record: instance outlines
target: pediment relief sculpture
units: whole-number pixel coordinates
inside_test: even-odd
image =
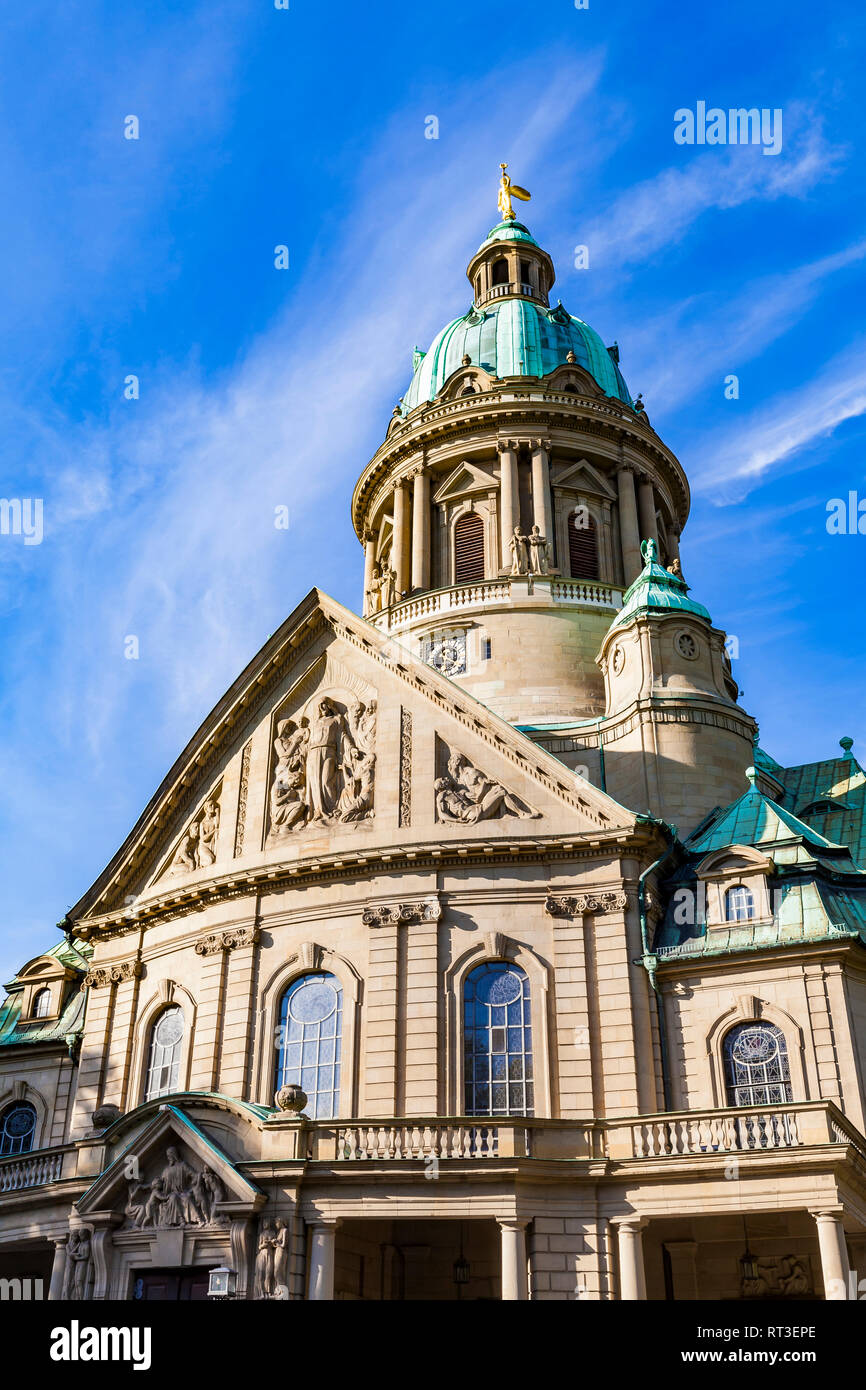
[[[208,868],[216,862],[217,844],[220,819],[219,799],[215,795],[207,798],[202,808],[189,824],[183,834],[168,870],[169,877]]]
[[[206,1226],[214,1223],[216,1205],[225,1199],[225,1188],[217,1174],[207,1167],[195,1168],[182,1157],[177,1146],[168,1146],[162,1170],[150,1183],[136,1178],[129,1179],[125,1211],[128,1229],[162,1229],[193,1225]]]
[[[358,822],[372,817],[375,774],[376,701],[353,698],[344,704],[330,697],[316,697],[300,720],[280,719],[274,744],[276,763],[271,787],[269,845],[308,825]]]
[[[436,820],[445,823],[473,824],[481,821],[512,815],[521,818],[537,818],[542,814],[520,797],[476,767],[462,754],[456,751],[448,751],[447,772],[434,782]]]

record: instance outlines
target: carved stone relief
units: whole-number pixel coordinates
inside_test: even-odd
[[[777,1298],[797,1296],[812,1293],[813,1287],[808,1259],[791,1254],[782,1256],[758,1257],[756,1261],[756,1279],[744,1278],[741,1282],[743,1298]]]
[[[411,782],[412,760],[412,712],[401,707],[399,784],[399,803],[398,814],[400,827],[411,825]]]
[[[175,1146],[168,1146],[162,1169],[156,1178],[149,1183],[136,1179],[129,1179],[125,1212],[128,1227],[134,1229],[162,1229],[193,1225],[204,1226],[214,1224],[216,1204],[225,1199],[225,1189],[218,1175],[205,1166],[198,1170],[184,1160]]]
[[[234,851],[234,858],[240,857],[243,851],[249,786],[249,778],[252,742],[250,740],[243,749],[240,775],[238,809]]]
[[[604,892],[568,895],[549,895],[545,903],[545,909],[548,914],[558,917],[566,917],[580,915],[586,913],[599,913],[626,908],[628,902],[627,895],[621,891],[605,891]]]
[[[482,772],[459,752],[447,750],[447,772],[436,779],[434,785],[437,822],[473,824],[479,821],[512,815],[522,818],[537,818],[542,814],[524,800]]]
[[[168,871],[169,876],[188,873],[198,869],[207,868],[215,863],[220,816],[220,810],[217,796],[212,796],[206,800],[202,809],[184,831]]]
[[[389,903],[370,906],[364,910],[362,919],[365,925],[375,928],[392,925],[432,922],[440,921],[442,915],[440,903],[436,900],[426,902],[410,903]]]
[[[271,844],[308,825],[363,821],[373,816],[375,769],[376,701],[353,698],[344,704],[330,697],[317,697],[309,704],[310,715],[278,721],[275,743],[276,762],[270,794],[270,827],[268,840]]]
[[[103,987],[110,984],[119,984],[138,977],[142,974],[142,964],[138,959],[124,962],[111,966],[95,967],[89,970],[82,981],[81,989]]]
[[[245,927],[228,929],[220,932],[210,934],[197,941],[194,948],[196,953],[203,956],[208,956],[223,952],[228,952],[238,947],[255,945],[259,941],[260,931],[258,927]]]

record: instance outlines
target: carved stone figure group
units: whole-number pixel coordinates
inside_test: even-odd
[[[254,1295],[257,1299],[276,1298],[285,1298],[287,1294],[290,1231],[286,1222],[281,1217],[272,1222],[266,1222],[261,1226],[255,1262],[254,1283]]]
[[[279,721],[275,743],[276,767],[270,795],[270,839],[274,840],[307,824],[360,821],[372,816],[375,773],[376,702],[351,701],[344,714],[332,699],[321,698],[311,718]]]
[[[208,867],[215,862],[220,813],[218,802],[213,798],[209,798],[200,813],[186,829],[170,866],[169,874],[174,875]]]
[[[435,790],[437,819],[441,822],[454,822],[469,824],[503,815],[513,815],[523,818],[536,818],[541,814],[502,785],[492,780],[473,765],[461,753],[453,752],[449,758],[447,775],[437,779],[434,785]]]
[[[67,1260],[63,1292],[63,1299],[81,1302],[87,1298],[91,1264],[91,1239],[92,1233],[89,1227],[84,1226],[71,1229],[66,1249]]]
[[[386,558],[374,565],[372,571],[370,585],[366,592],[366,613],[370,614],[382,611],[389,608],[396,602],[398,597],[396,587],[397,572],[390,567]]]
[[[511,575],[528,574],[547,574],[549,567],[549,543],[541,533],[539,526],[534,524],[529,534],[522,533],[519,526],[515,527],[509,543],[511,554]]]
[[[177,1147],[169,1146],[166,1151],[166,1160],[161,1172],[150,1184],[133,1178],[129,1182],[125,1212],[132,1228],[167,1228],[188,1225],[209,1225],[213,1223],[216,1204],[225,1199],[225,1189],[219,1177],[205,1166],[197,1170],[180,1157]]]

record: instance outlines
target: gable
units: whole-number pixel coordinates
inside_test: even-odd
[[[634,831],[636,817],[370,624],[314,590],[225,696],[177,763],[120,852],[71,914],[80,928],[91,919],[97,927],[133,922],[156,904],[191,905],[218,886],[238,891],[261,873],[294,872],[326,855],[387,854],[393,846],[450,844],[501,835],[536,840],[538,836],[600,837]],[[462,759],[454,786],[438,788],[454,755]],[[214,855],[205,862],[195,847],[206,842]]]
[[[611,501],[616,501],[616,493],[607,478],[590,464],[585,458],[561,466],[553,471],[551,479],[552,485],[555,489],[593,496],[599,496]]]
[[[497,484],[497,479],[492,469],[485,469],[467,460],[462,462],[449,474],[436,491],[433,497],[433,502],[442,503],[458,499],[474,494],[487,495]]]

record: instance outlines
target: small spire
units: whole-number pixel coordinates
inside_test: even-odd
[[[751,766],[746,769],[745,774],[747,780],[750,784],[751,788],[755,790],[758,774],[757,769],[753,766]]]
[[[503,221],[517,220],[513,209],[511,199],[515,197],[522,201],[529,201],[531,197],[530,193],[525,189],[513,184],[506,172],[508,165],[501,162],[500,167],[502,172],[497,203],[500,214]]]

